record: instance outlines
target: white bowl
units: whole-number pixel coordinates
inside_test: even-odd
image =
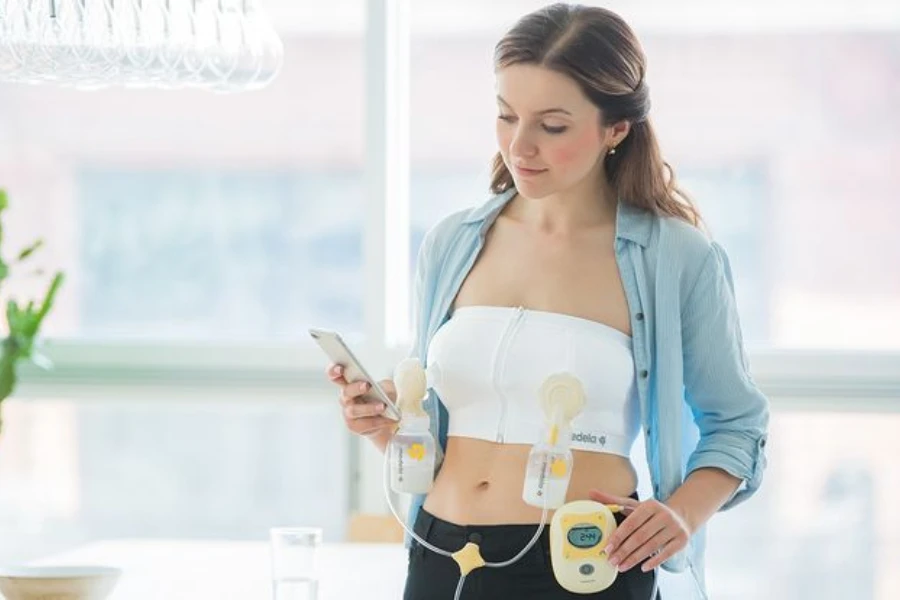
[[[105,600],[116,585],[121,574],[121,569],[98,566],[37,566],[33,567],[19,566],[21,567],[0,568],[0,592],[5,600]]]

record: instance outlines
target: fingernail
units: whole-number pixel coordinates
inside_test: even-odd
[[[383,412],[383,411],[385,407],[383,404],[378,404],[376,408],[376,411],[379,412]]]
[[[646,563],[641,566],[642,573],[643,572],[647,572],[652,569],[649,569],[647,564]]]
[[[609,558],[609,564],[613,566],[614,567],[618,565],[619,563],[619,557],[614,556]]]
[[[360,383],[360,388],[359,388],[361,393],[364,393],[368,391],[368,383],[364,382],[361,385]]]

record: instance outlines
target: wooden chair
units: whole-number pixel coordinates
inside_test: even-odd
[[[350,519],[348,528],[347,541],[357,543],[402,543],[404,539],[404,531],[393,515],[372,514],[366,513],[352,513]]]

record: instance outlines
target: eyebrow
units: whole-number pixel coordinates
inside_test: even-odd
[[[562,113],[571,116],[573,115],[570,112],[563,108],[555,107],[538,111],[534,114],[543,115],[553,113]],[[497,99],[508,108],[513,108],[499,95],[497,95]]]

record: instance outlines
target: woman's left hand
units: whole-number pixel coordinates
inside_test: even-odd
[[[609,505],[616,504],[622,506],[626,517],[610,538],[606,552],[609,557],[609,562],[621,572],[626,571],[643,562],[642,571],[649,571],[659,566],[686,546],[692,533],[684,519],[672,508],[654,499],[640,502],[632,498],[615,496],[594,490],[589,493],[590,499]]]

